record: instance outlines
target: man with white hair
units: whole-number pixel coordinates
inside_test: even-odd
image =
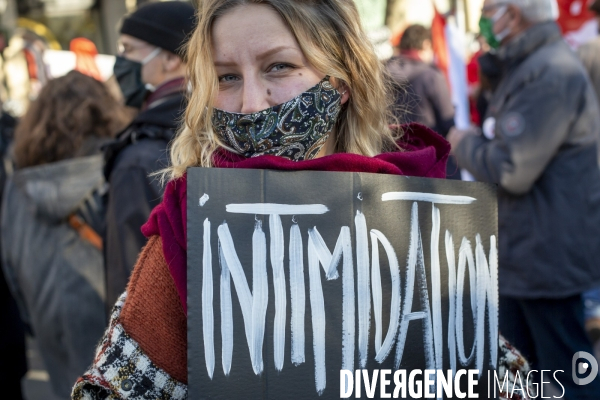
[[[504,336],[528,358],[535,370],[550,370],[563,386],[566,399],[600,399],[600,377],[585,385],[580,381],[583,363],[577,363],[576,352],[594,353],[584,330],[582,293],[600,285],[600,176],[597,141],[600,131],[597,100],[587,74],[577,57],[564,41],[556,23],[557,9],[555,0],[485,0],[480,23],[481,33],[494,50],[480,60],[482,71],[495,86],[484,124],[483,134],[477,130],[452,130],[448,137],[460,166],[467,169],[479,180],[498,184],[500,311],[500,328]],[[541,374],[542,381],[551,380]]]

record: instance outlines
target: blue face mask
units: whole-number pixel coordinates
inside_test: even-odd
[[[310,89],[289,101],[262,111],[248,114],[234,113],[214,108],[212,122],[215,132],[228,148],[247,157],[254,157],[262,155],[273,155],[280,156],[296,161],[307,160],[315,158],[327,141],[337,121],[341,108],[341,94],[329,83],[329,76]]]

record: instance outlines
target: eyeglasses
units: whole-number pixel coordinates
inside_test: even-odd
[[[130,54],[135,51],[149,47],[151,47],[149,45],[145,45],[133,46],[129,44],[119,42],[118,41],[117,46],[118,55],[122,56],[125,55]]]

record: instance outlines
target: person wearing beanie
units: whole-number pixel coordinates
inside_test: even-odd
[[[174,136],[185,106],[185,57],[182,50],[195,25],[195,10],[188,2],[168,1],[143,5],[124,19],[120,29],[119,52],[114,69],[115,77],[120,87],[127,106],[139,108],[140,112],[130,125],[121,133],[114,142],[105,147],[105,174],[110,187],[107,198],[105,245],[107,300],[107,308],[111,308],[125,288],[139,252],[147,241],[139,229],[147,220],[151,210],[161,202],[163,190],[159,182],[150,174],[168,166],[168,144]]]

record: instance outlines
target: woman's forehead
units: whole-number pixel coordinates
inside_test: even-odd
[[[278,13],[269,6],[256,4],[249,4],[234,8],[216,20],[212,29],[212,45],[216,59],[227,58],[234,58],[242,53],[252,53],[255,58],[264,57],[280,51],[292,52],[301,50],[294,36]]]

